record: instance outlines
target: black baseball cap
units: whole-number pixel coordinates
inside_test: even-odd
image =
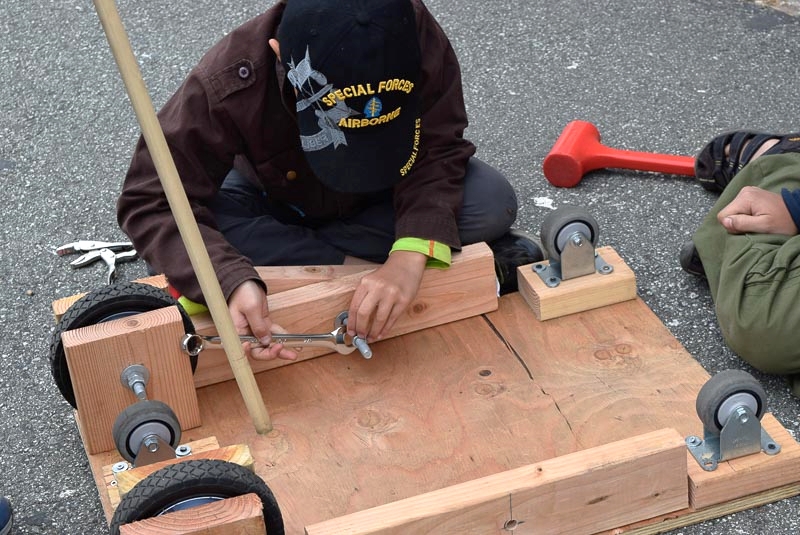
[[[318,178],[331,189],[344,192],[366,193],[389,189],[409,174],[420,149],[420,53],[413,6],[409,0],[288,0],[277,33],[281,55],[288,81],[297,91],[297,119],[305,157]]]

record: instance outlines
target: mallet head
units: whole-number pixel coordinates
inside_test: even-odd
[[[558,187],[574,187],[580,182],[584,174],[599,167],[590,167],[592,157],[602,148],[598,129],[592,123],[576,120],[567,124],[544,161],[543,166],[544,175],[549,182]]]

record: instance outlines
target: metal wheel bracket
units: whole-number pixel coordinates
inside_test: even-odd
[[[568,241],[567,245],[561,255],[561,261],[553,261],[548,264],[537,263],[532,266],[533,271],[537,274],[547,286],[553,288],[558,286],[562,281],[596,273],[603,275],[612,274],[613,266],[605,262],[602,258],[591,246],[585,246],[591,243],[582,234],[581,243],[575,243],[577,235]]]
[[[138,449],[133,466],[137,468],[143,466],[153,464],[157,462],[172,460],[179,457],[175,449],[168,443],[156,434],[149,434],[141,442]]]
[[[694,436],[690,436],[685,439],[689,451],[701,467],[708,472],[716,470],[718,463],[764,451],[768,455],[775,455],[779,453],[781,448],[763,428],[754,412],[748,406],[739,406],[730,416],[718,435],[704,428],[704,439]]]

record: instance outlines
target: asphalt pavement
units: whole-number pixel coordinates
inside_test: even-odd
[[[716,199],[690,178],[628,171],[601,171],[587,175],[575,189],[554,188],[543,176],[541,163],[567,122],[578,119],[595,123],[607,145],[630,150],[694,156],[705,142],[721,131],[744,128],[778,132],[799,131],[798,52],[800,20],[792,9],[779,10],[742,0],[581,0],[529,1],[431,0],[427,3],[450,37],[461,62],[471,123],[466,135],[478,146],[478,156],[504,171],[514,183],[521,201],[517,227],[536,233],[549,210],[567,203],[585,206],[601,226],[599,244],[613,246],[637,274],[638,293],[689,352],[712,374],[731,367],[752,372],[766,388],[769,408],[794,436],[800,429],[799,404],[779,378],[753,371],[723,344],[706,284],[680,270],[676,254]],[[115,202],[139,129],[92,4],[85,0],[3,0],[0,7],[0,183],[6,199],[0,218],[0,326],[0,492],[14,501],[17,534],[106,534],[106,529],[95,487],[70,408],[58,393],[49,371],[49,338],[54,326],[51,301],[103,285],[105,272],[100,264],[77,270],[52,252],[58,245],[79,239],[124,240],[115,220]],[[215,0],[170,3],[122,0],[119,7],[156,108],[163,104],[206,49],[231,29],[262,10],[270,2]],[[800,530],[800,499],[793,498],[678,530],[671,535],[797,534]],[[140,261],[120,266],[120,279],[145,277],[145,265]]]

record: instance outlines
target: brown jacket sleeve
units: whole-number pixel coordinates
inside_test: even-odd
[[[208,78],[199,66],[189,76],[180,88],[159,113],[159,118],[194,215],[226,298],[244,280],[253,279],[260,280],[251,263],[231,246],[217,229],[208,205],[228,171],[232,168],[234,158],[241,148],[241,141],[219,106],[211,102],[220,96],[204,84]],[[140,254],[154,269],[167,275],[171,284],[184,295],[197,302],[204,302],[203,297],[149,152],[141,138],[137,145],[118,203],[118,222],[125,233],[130,237]]]

